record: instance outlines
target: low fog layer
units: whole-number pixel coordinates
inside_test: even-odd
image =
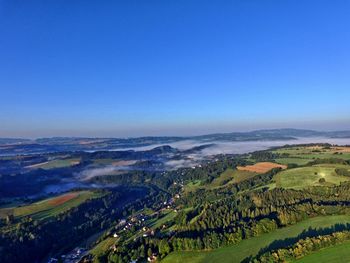
[[[235,142],[223,141],[210,141],[210,143],[214,145],[205,149],[201,151],[201,155],[207,156],[221,154],[242,154],[260,150],[264,150],[268,149],[272,147],[281,146],[288,144],[297,144],[320,143],[327,143],[341,145],[350,145],[350,138],[336,138],[314,137],[305,137],[303,138],[298,138],[295,140],[284,140],[262,141],[239,141]],[[209,143],[207,140],[206,142],[191,140],[186,140],[182,141],[166,144],[174,148],[181,150],[186,150]],[[164,144],[154,144],[147,146],[115,149],[112,150],[117,151],[121,151],[130,150],[141,151],[150,150],[157,147],[166,145]]]
[[[110,175],[115,173],[116,171],[121,170],[121,168],[115,166],[109,165],[101,168],[97,168],[87,169],[82,172],[78,174],[78,179],[83,180],[88,180],[94,177],[96,177],[106,175]]]
[[[174,170],[179,168],[196,166],[202,162],[213,159],[215,155],[222,154],[242,154],[260,150],[265,150],[273,147],[286,145],[314,143],[327,143],[339,145],[350,145],[350,138],[343,139],[333,138],[322,138],[311,137],[307,138],[299,138],[295,140],[267,141],[256,141],[234,142],[212,141],[209,146],[197,151],[185,151],[195,147],[208,144],[207,141],[186,140],[167,144],[156,144],[144,147],[137,147],[126,149],[113,149],[113,151],[119,150],[122,151],[128,150],[141,151],[150,150],[158,146],[169,145],[174,148],[178,149],[180,153],[172,153],[168,155],[168,158],[163,160],[164,169],[169,170]],[[117,162],[112,165],[106,165],[98,167],[88,167],[67,181],[63,180],[58,184],[48,186],[45,191],[46,193],[51,192],[57,192],[66,191],[72,188],[85,186],[92,187],[100,187],[97,185],[89,183],[89,180],[95,177],[114,174],[115,175],[133,170],[151,170],[152,168],[149,169],[133,166],[137,162],[128,160],[127,162]],[[153,158],[157,159],[157,155]]]
[[[195,153],[188,154],[184,154],[182,159],[175,159],[167,160],[164,162],[166,170],[172,170],[187,167],[192,167],[198,164],[204,160],[208,160],[213,156],[220,154],[241,154],[268,149],[272,147],[281,146],[288,144],[326,143],[341,145],[350,145],[350,138],[342,139],[337,138],[311,137],[307,138],[297,138],[296,140],[264,141],[227,142],[219,141],[211,141],[211,146]],[[129,166],[115,167],[117,166],[104,166],[106,167],[88,169],[79,174],[78,178],[81,180],[88,180],[94,177],[99,176],[113,174],[119,171],[132,170],[133,168]],[[188,150],[201,145],[208,144],[208,142],[197,141],[193,140],[186,140],[167,144],[181,151]],[[115,151],[123,151],[127,150],[142,151],[150,150],[157,147],[166,145],[164,144],[155,144],[147,146],[129,148],[127,149],[112,149]]]

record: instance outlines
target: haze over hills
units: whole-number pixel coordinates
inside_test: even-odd
[[[350,219],[348,210],[350,179],[350,143],[349,131],[327,132],[290,129],[276,129],[247,132],[181,137],[148,137],[120,139],[106,138],[43,138],[35,140],[4,140],[0,148],[0,245],[0,260],[6,263],[36,261],[52,263],[60,260],[66,263],[77,262],[147,262],[217,262],[230,263],[234,257],[236,262],[274,262],[276,250],[285,252],[278,256],[281,260],[299,258],[300,254],[292,249],[303,247],[303,257],[318,249],[329,247],[329,241],[346,247],[346,240],[350,240]],[[310,240],[318,245],[311,248],[305,244]],[[61,238],[55,237],[59,231]]]
[[[309,138],[314,137],[334,139],[350,138],[350,131],[320,131],[297,129],[271,129],[267,130],[258,130],[246,132],[221,133],[193,136],[186,136],[182,137],[178,136],[156,136],[129,138],[97,138],[75,137],[63,137],[41,138],[31,140],[27,139],[22,139],[0,138],[0,154],[29,153],[60,152],[58,151],[87,151],[110,150],[135,149],[140,147],[144,147],[168,144],[184,141],[191,141],[198,144],[204,143],[227,142],[271,141],[281,141],[296,140],[302,138]]]

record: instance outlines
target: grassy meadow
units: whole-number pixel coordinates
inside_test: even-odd
[[[276,187],[287,188],[300,189],[312,186],[326,185],[330,186],[334,185],[338,185],[342,182],[350,180],[350,177],[340,176],[336,174],[335,169],[339,166],[330,164],[328,165],[320,165],[307,167],[303,167],[285,170],[278,173],[274,178],[276,183]],[[322,178],[326,181],[324,182],[318,181]]]
[[[186,185],[185,186],[185,192],[189,192],[194,191],[198,189],[205,189],[209,190],[212,189],[216,189],[224,186],[227,185],[240,182],[251,178],[258,174],[254,172],[253,172],[228,168],[228,169],[221,174],[221,175],[216,178],[209,184],[204,184],[199,180],[194,181],[190,182]]]
[[[344,243],[329,247],[325,248],[294,261],[292,262],[299,263],[313,263],[315,262],[320,263],[341,262],[350,262],[350,241],[349,241],[344,242]]]
[[[350,160],[350,156],[349,147],[330,147],[312,146],[302,147],[297,146],[293,147],[290,147],[277,149],[272,151],[273,152],[281,155],[285,153],[286,157],[277,158],[275,161],[281,164],[291,164],[304,165],[316,159],[328,159],[335,158],[339,159]]]
[[[79,164],[81,160],[79,159],[81,158],[72,158],[68,159],[61,159],[53,160],[46,162],[33,165],[26,167],[32,169],[37,169],[39,168],[47,170],[52,169],[59,168],[63,168],[73,166]]]
[[[27,205],[17,207],[13,208],[6,208],[0,209],[0,217],[4,217],[7,215],[14,215],[15,218],[19,218],[27,216],[31,216],[34,220],[43,220],[59,214],[62,212],[66,211],[73,207],[77,206],[82,203],[89,199],[99,197],[102,195],[91,191],[79,191],[77,192],[71,192],[51,198],[47,199]]]
[[[277,240],[281,240],[292,237],[296,237],[305,230],[312,228],[324,228],[332,226],[338,223],[350,223],[350,215],[333,215],[331,216],[324,216],[307,219],[294,225],[278,229],[270,233],[244,240],[237,244],[208,251],[195,251],[173,252],[163,259],[162,262],[167,263],[178,263],[189,262],[193,263],[206,262],[217,262],[224,263],[229,262],[231,263],[240,262],[247,257],[256,255],[261,249],[266,247],[274,241]]]

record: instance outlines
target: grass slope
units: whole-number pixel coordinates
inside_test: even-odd
[[[215,188],[225,185],[225,184],[236,183],[246,180],[255,176],[257,173],[249,171],[239,170],[229,168],[218,177],[214,179],[208,187]]]
[[[322,228],[331,226],[337,223],[350,223],[350,215],[334,215],[332,216],[327,216],[311,218],[294,225],[279,229],[267,234],[245,240],[235,245],[224,247],[209,251],[198,251],[174,252],[167,256],[162,262],[169,263],[176,263],[191,262],[195,263],[202,262],[218,262],[222,263],[231,262],[240,262],[247,257],[258,254],[259,250],[267,246],[276,240],[283,239],[290,237],[295,237],[305,230],[311,227],[314,228]]]
[[[82,203],[91,198],[95,198],[101,196],[100,194],[90,191],[81,191],[75,192],[68,193],[55,197],[47,199],[28,205],[20,207],[12,208],[8,208],[0,209],[0,217],[4,217],[8,214],[13,214],[17,218],[26,216],[30,216],[34,219],[39,220],[43,220],[53,216],[57,215],[62,212],[66,211],[73,207],[77,206]]]
[[[335,170],[337,166],[332,165],[324,166],[316,166],[296,168],[283,171],[278,173],[274,178],[276,182],[276,187],[299,189],[311,186],[324,185],[338,185],[344,181],[348,181],[350,178],[344,176],[340,176],[336,174]],[[326,183],[320,183],[318,179],[324,178],[326,181]]]
[[[327,159],[334,158],[348,160],[350,159],[350,147],[334,147],[326,148],[319,146],[311,146],[303,147],[297,146],[295,147],[283,148],[272,151],[279,154],[287,154],[290,156],[283,158],[279,158],[275,160],[277,163],[284,164],[290,164],[292,163],[300,165],[304,165],[313,160],[318,159]]]
[[[104,255],[106,251],[109,251],[112,246],[116,243],[117,239],[118,238],[110,237],[109,237],[104,240],[98,243],[94,248],[89,251],[93,256],[98,257],[101,255]]]
[[[33,165],[26,167],[33,169],[33,168],[37,169],[39,168],[47,170],[57,168],[61,168],[73,166],[79,164],[80,160],[80,158],[74,158],[76,159],[70,158],[72,159],[59,159],[46,162]]]
[[[305,165],[311,161],[313,160],[311,159],[307,159],[296,157],[290,157],[288,158],[279,158],[275,159],[276,163],[283,164],[287,165],[290,164]]]
[[[226,185],[240,182],[251,178],[258,174],[257,173],[248,171],[238,170],[230,168],[229,168],[224,172],[220,175],[220,176],[216,178],[209,184],[202,184],[202,182],[198,180],[193,181],[189,183],[185,186],[185,193],[188,192],[194,191],[198,189],[205,189],[207,190],[220,188]]]
[[[340,262],[350,262],[350,241],[348,241],[341,244],[336,245],[331,247],[325,248],[319,251],[306,256],[300,259],[294,261],[292,262],[303,263],[312,263],[316,262],[319,263]]]

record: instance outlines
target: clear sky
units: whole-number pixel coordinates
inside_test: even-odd
[[[186,0],[170,1],[130,0],[121,1],[53,0],[34,1],[0,0],[0,136],[17,137],[60,136],[65,135],[100,136],[179,135],[280,127],[290,127],[334,130],[350,128],[350,1],[328,0],[303,1],[287,0],[196,1]]]

